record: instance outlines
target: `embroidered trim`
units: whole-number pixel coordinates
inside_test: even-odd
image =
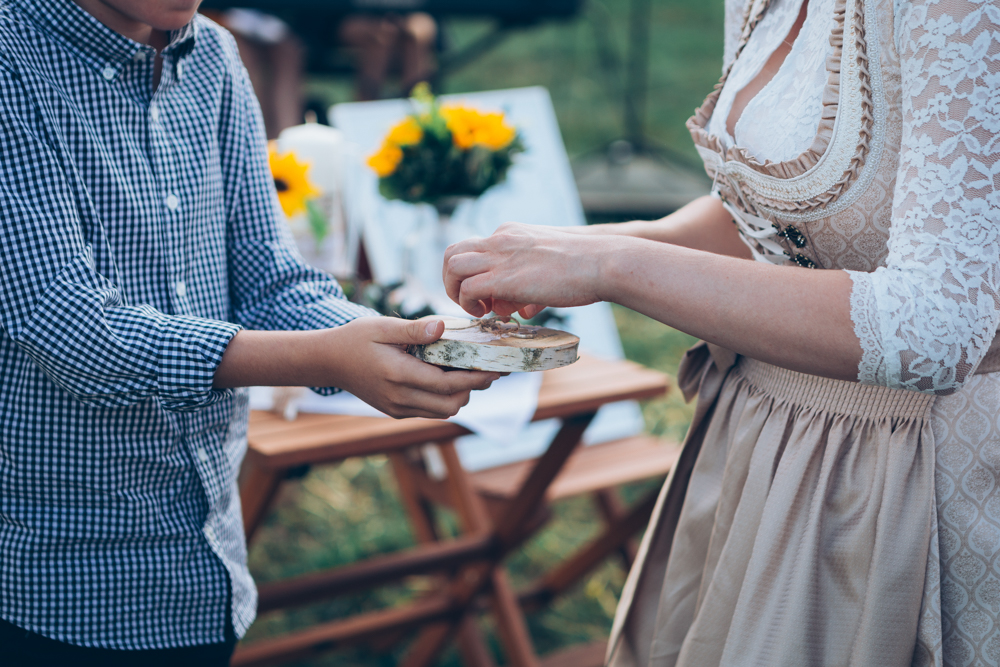
[[[738,187],[754,204],[778,214],[804,214],[814,209],[827,207],[845,192],[863,169],[871,145],[875,121],[873,95],[869,70],[862,0],[838,0],[835,9],[835,26],[830,38],[834,51],[828,66],[830,72],[818,134],[811,148],[794,160],[779,163],[761,162],[739,147],[726,150],[719,139],[705,130],[732,67],[731,63],[715,89],[687,123],[696,144],[723,157],[721,168],[733,187]],[[752,4],[736,53],[738,57],[769,3],[764,0]],[[852,18],[844,36],[848,8]],[[855,83],[841,88],[841,79]],[[718,175],[706,164],[710,176]]]
[[[780,215],[781,219],[791,222],[807,222],[829,217],[849,207],[868,189],[881,166],[887,134],[887,109],[884,85],[882,74],[881,15],[878,8],[869,5],[870,0],[864,0],[867,21],[872,24],[866,34],[875,36],[866,40],[872,103],[872,113],[874,120],[869,147],[869,153],[862,166],[857,180],[839,197],[826,206],[809,211],[793,213],[784,211],[779,212],[763,207],[770,212]]]

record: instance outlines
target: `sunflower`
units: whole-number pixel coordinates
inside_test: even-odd
[[[448,128],[452,133],[454,144],[463,150],[467,150],[476,145],[484,146],[493,151],[499,151],[510,145],[516,137],[517,133],[516,129],[506,123],[502,113],[484,113],[472,108],[453,105],[448,105],[441,108],[441,114],[444,118]]]
[[[298,160],[293,152],[279,154],[276,144],[272,141],[269,145],[269,164],[280,204],[286,216],[291,217],[306,210],[308,200],[321,193],[308,178],[309,165]]]
[[[397,144],[386,141],[377,152],[369,157],[367,163],[377,174],[381,178],[392,175],[403,158],[403,151]]]
[[[423,129],[417,120],[411,116],[407,116],[405,119],[393,127],[385,138],[385,142],[401,146],[411,145],[419,143],[423,137]]]

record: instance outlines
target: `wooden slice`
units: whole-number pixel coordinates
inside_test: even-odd
[[[410,346],[409,352],[418,359],[436,365],[454,368],[502,372],[531,372],[547,370],[569,365],[578,360],[579,337],[566,332],[542,327],[507,325],[487,321],[487,325],[481,325],[479,320],[464,320],[457,318],[440,318],[446,321],[446,329],[441,339],[431,344]]]

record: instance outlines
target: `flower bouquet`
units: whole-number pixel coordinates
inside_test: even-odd
[[[515,155],[525,150],[519,131],[507,122],[503,113],[481,111],[465,106],[439,103],[424,83],[416,87],[412,100],[415,110],[390,130],[378,151],[369,158],[368,165],[379,175],[379,190],[384,197],[414,203],[438,204],[441,200],[459,197],[477,197],[491,187],[504,181]]]

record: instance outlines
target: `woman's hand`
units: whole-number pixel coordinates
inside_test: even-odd
[[[449,247],[445,254],[443,276],[447,294],[465,310],[476,317],[483,317],[491,311],[506,317],[516,311],[529,319],[548,306],[564,307],[585,305],[600,300],[600,253],[610,242],[607,238],[567,233],[557,228],[505,223],[490,238],[465,240]]]
[[[440,320],[409,321],[385,317],[364,317],[333,329],[294,332],[240,331],[231,341],[216,372],[214,386],[218,388],[261,385],[284,386],[334,386],[348,391],[384,413],[395,418],[413,417],[444,418],[452,416],[469,401],[471,390],[487,389],[500,373],[473,371],[447,371],[418,360],[405,352],[405,346],[435,342],[444,333],[444,323]]]

